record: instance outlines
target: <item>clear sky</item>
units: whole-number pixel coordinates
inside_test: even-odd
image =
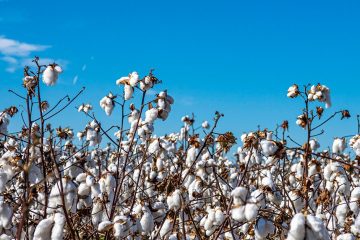
[[[255,130],[258,124],[271,129],[286,118],[290,121],[290,131],[300,140],[302,132],[295,124],[296,117],[301,111],[300,101],[286,98],[287,88],[294,83],[303,84],[320,82],[331,88],[333,105],[329,113],[343,108],[349,109],[354,117],[345,121],[334,120],[329,126],[326,137],[348,135],[356,132],[356,114],[360,113],[360,14],[360,1],[354,1],[190,1],[42,1],[0,0],[0,110],[16,102],[16,97],[7,93],[8,88],[21,91],[22,66],[35,54],[48,61],[55,60],[65,68],[58,85],[44,89],[51,103],[55,104],[55,100],[67,94],[73,94],[85,85],[87,90],[76,103],[89,102],[93,104],[96,114],[107,125],[119,120],[119,112],[115,110],[114,116],[107,118],[99,106],[99,100],[109,92],[120,93],[121,89],[115,85],[115,80],[135,70],[144,76],[151,67],[163,82],[156,90],[166,89],[176,100],[168,121],[156,123],[156,128],[162,133],[179,129],[181,115],[194,113],[197,117],[197,126],[205,119],[211,119],[216,109],[226,114],[220,125],[220,131],[231,130],[239,137],[244,131]],[[89,120],[72,108],[54,120],[54,125],[71,125],[78,131]],[[12,49],[7,48],[4,39],[16,41]],[[329,137],[325,144],[330,144]]]

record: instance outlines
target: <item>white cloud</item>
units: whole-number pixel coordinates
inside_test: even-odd
[[[23,42],[5,37],[0,35],[0,60],[7,63],[6,71],[11,73],[16,71],[16,70],[20,69],[26,65],[32,65],[32,59],[28,57],[34,53],[44,51],[52,46],[45,45],[33,44]],[[41,63],[45,63],[48,64],[50,59],[41,59]]]
[[[43,45],[31,44],[7,38],[4,36],[0,36],[0,53],[6,56],[10,56],[23,57],[29,56],[31,53],[36,52],[43,51],[51,47],[47,45]]]

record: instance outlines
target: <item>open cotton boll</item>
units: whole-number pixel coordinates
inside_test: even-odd
[[[259,207],[254,203],[247,203],[245,206],[245,217],[247,220],[248,221],[252,221],[256,219],[258,213]]]
[[[156,108],[152,108],[148,110],[145,113],[145,122],[150,123],[152,123],[157,119],[158,115],[158,110]]]
[[[7,235],[4,233],[0,235],[0,240],[12,240],[13,238],[8,235]]]
[[[143,209],[143,215],[140,221],[140,223],[143,234],[149,234],[153,231],[154,227],[154,220],[152,214],[148,208],[149,207],[144,206]]]
[[[51,231],[55,220],[48,218],[40,221],[36,228],[34,233],[33,240],[47,240],[51,239]]]
[[[259,143],[261,144],[262,153],[267,157],[274,155],[278,149],[278,147],[275,142],[270,140],[271,141],[267,140],[263,140]]]
[[[312,215],[307,215],[306,218],[306,224],[307,226],[306,231],[306,235],[308,236],[312,236],[314,237],[310,239],[319,240],[330,240],[330,237],[328,232],[322,220]]]
[[[293,216],[293,217],[290,224],[290,229],[286,240],[303,240],[305,237],[305,218],[303,214],[302,213],[298,213]]]
[[[162,226],[160,230],[160,235],[161,239],[166,239],[166,237],[170,234],[173,224],[174,221],[169,218],[166,218],[163,225]]]
[[[349,141],[349,145],[354,151],[357,156],[360,156],[360,135],[356,135],[352,137]]]
[[[4,202],[4,197],[2,196],[0,196],[0,228],[9,229],[11,226],[12,219],[13,213],[13,211],[10,205],[9,204]]]
[[[122,215],[118,216],[117,215],[114,219],[114,224],[113,228],[114,232],[114,237],[119,238],[124,237],[128,235],[129,235],[129,222],[127,217]]]
[[[243,222],[247,220],[245,214],[245,205],[240,206],[236,207],[231,210],[231,217],[235,220],[241,222]]]
[[[336,208],[336,212],[335,213],[339,226],[343,227],[344,225],[346,216],[348,211],[348,207],[346,202],[345,201],[341,201],[343,202],[340,202]]]
[[[167,202],[169,209],[172,209],[176,211],[181,208],[181,191],[178,189],[176,189],[172,194],[167,197]]]
[[[75,181],[79,183],[83,182],[87,182],[86,181],[88,175],[85,173],[80,173],[80,175],[79,173],[75,179]]]
[[[112,228],[113,225],[111,221],[109,221],[105,220],[107,221],[102,221],[98,226],[98,231],[101,232],[105,232]]]
[[[134,91],[132,86],[127,84],[125,84],[124,87],[124,98],[125,100],[129,100],[132,96],[133,95],[133,91]]]
[[[338,236],[337,236],[336,240],[354,240],[356,239],[355,236],[350,233],[345,233],[343,234],[342,234]]]
[[[43,81],[47,86],[51,86],[55,85],[58,79],[58,75],[63,72],[62,71],[61,67],[57,65],[51,65],[47,66],[43,73]]]
[[[244,187],[238,187],[233,190],[232,189],[231,195],[234,199],[234,205],[243,205],[245,202],[247,198],[248,190]]]
[[[187,152],[186,161],[185,159],[186,165],[187,167],[191,167],[193,163],[194,162],[199,150],[195,147],[193,146],[189,148]]]
[[[295,85],[290,86],[288,89],[287,97],[292,98],[294,98],[298,96],[300,92],[299,93],[298,85],[294,84]]]
[[[133,87],[135,87],[139,81],[139,77],[138,73],[134,71],[135,72],[132,72],[129,76],[129,84]]]
[[[345,138],[335,138],[333,143],[332,150],[333,153],[340,154],[345,150],[346,146],[346,142]]]
[[[56,213],[54,216],[54,225],[51,232],[51,240],[62,240],[63,238],[63,234],[65,222],[65,216],[61,213]]]
[[[0,112],[0,133],[3,134],[7,134],[8,132],[8,126],[10,122],[10,115],[8,113]],[[0,137],[2,137],[1,134]]]
[[[114,105],[114,101],[113,99],[115,98],[112,93],[109,93],[108,95],[104,97],[100,100],[100,104],[101,108],[105,111],[106,115],[110,116],[114,108],[115,104]]]
[[[311,139],[309,143],[310,143],[310,147],[313,153],[314,152],[320,147],[320,146],[319,142],[315,139]]]
[[[209,125],[208,121],[204,121],[202,124],[202,128],[207,129],[211,128],[210,127],[210,123]]]

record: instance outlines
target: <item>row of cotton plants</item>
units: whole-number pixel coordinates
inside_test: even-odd
[[[347,110],[338,111],[326,118],[325,110],[331,107],[330,90],[326,85],[303,86],[293,85],[288,90],[287,96],[303,102],[305,108],[290,122],[304,129],[303,142],[297,142],[287,135],[289,122],[285,121],[274,130],[264,129],[246,133],[236,138],[232,132],[219,133],[217,127],[223,117],[222,113],[216,112],[213,120],[197,124],[193,116],[185,116],[181,118],[182,127],[176,132],[160,136],[156,135],[155,125],[166,120],[175,101],[167,91],[161,91],[154,97],[145,93],[161,83],[152,71],[143,76],[135,71],[113,82],[119,85],[119,92],[106,94],[99,102],[103,112],[94,114],[92,103],[78,104],[78,114],[89,120],[88,124],[75,132],[71,127],[51,128],[51,119],[57,117],[66,107],[77,104],[76,98],[85,90],[83,89],[74,97],[50,104],[41,93],[43,87],[54,87],[63,70],[57,64],[39,65],[39,58],[34,58],[35,69],[25,68],[23,80],[24,93],[14,93],[20,100],[19,105],[25,106],[26,111],[21,114],[24,126],[18,126],[18,132],[8,132],[13,117],[20,117],[16,106],[5,108],[0,115],[0,240],[15,239],[177,239],[276,239],[299,240],[324,239],[351,240],[360,238],[360,133],[347,137],[336,137],[330,150],[321,151],[316,136],[321,135],[327,121],[351,117]],[[95,114],[116,114],[122,118],[111,126],[103,126]],[[134,96],[140,96],[140,104],[136,106]]]

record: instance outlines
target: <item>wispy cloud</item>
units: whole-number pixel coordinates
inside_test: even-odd
[[[13,39],[7,38],[4,36],[0,36],[0,53],[7,56],[11,56],[24,57],[28,56],[33,52],[38,52],[43,51],[49,48],[51,46],[46,45],[28,44],[30,43],[21,42]]]
[[[0,36],[0,60],[8,64],[6,71],[10,72],[14,72],[18,69],[23,67],[25,65],[32,65],[31,59],[32,60],[29,56],[34,53],[44,51],[52,46],[47,45],[31,44],[8,38],[4,36]],[[42,59],[43,63],[51,59]]]

